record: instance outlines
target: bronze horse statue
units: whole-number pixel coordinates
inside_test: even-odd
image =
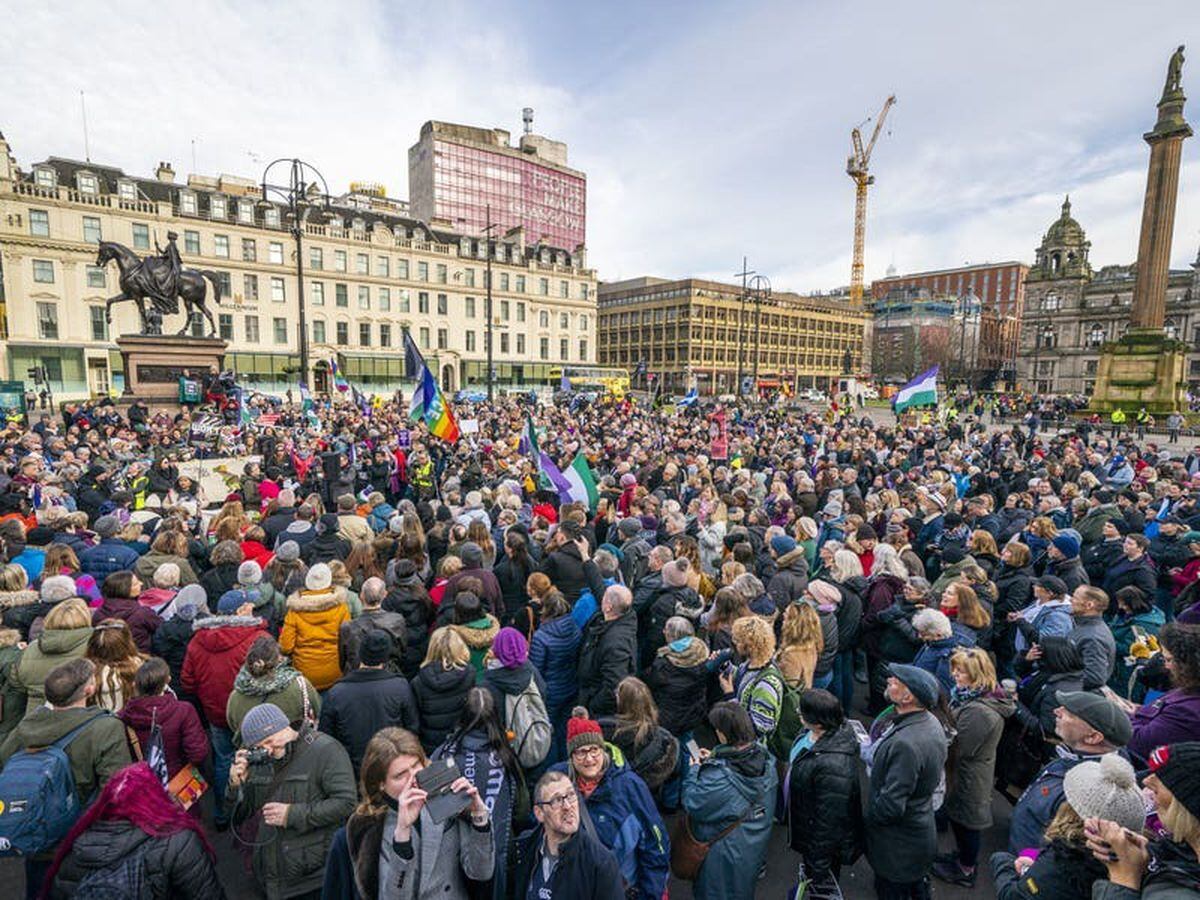
[[[185,335],[193,313],[198,312],[206,319],[211,330],[210,336],[216,336],[217,329],[214,319],[206,304],[207,287],[204,280],[212,281],[214,301],[220,305],[221,289],[218,273],[210,270],[179,269],[174,289],[163,295],[160,286],[173,280],[162,270],[171,265],[168,259],[155,256],[139,257],[130,249],[116,242],[101,241],[99,245],[96,265],[103,268],[111,261],[116,261],[120,272],[119,283],[121,293],[108,299],[106,305],[106,321],[111,324],[113,304],[129,300],[137,302],[143,334],[161,334],[161,317],[179,312],[177,297],[183,299],[187,318],[177,335]],[[152,314],[147,315],[146,300],[151,302]]]

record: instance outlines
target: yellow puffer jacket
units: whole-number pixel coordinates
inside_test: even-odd
[[[286,602],[286,612],[279,640],[281,651],[291,656],[293,666],[319,690],[326,690],[341,677],[338,652],[339,630],[342,623],[349,621],[351,617],[344,589],[335,587],[323,590],[304,590],[289,596]]]

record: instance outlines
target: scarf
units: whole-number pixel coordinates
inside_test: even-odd
[[[963,688],[955,685],[951,688],[950,695],[950,705],[953,710],[959,708],[973,700],[985,695],[988,692],[983,688]]]

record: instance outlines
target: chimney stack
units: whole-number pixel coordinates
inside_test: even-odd
[[[175,171],[169,162],[160,161],[155,173],[158,181],[165,183],[174,183],[175,177]]]

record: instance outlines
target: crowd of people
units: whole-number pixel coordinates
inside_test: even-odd
[[[219,436],[233,460],[201,473],[190,416],[78,403],[0,431],[0,855],[22,859],[28,896],[615,899],[662,900],[679,878],[700,898],[753,898],[773,839],[789,849],[796,897],[841,898],[840,874],[866,855],[880,899],[928,898],[935,881],[966,887],[992,882],[1001,900],[1173,900],[1200,892],[1200,451],[1173,455],[1126,432],[1098,438],[976,423],[971,415],[906,424],[788,408],[644,408],[626,399],[560,405],[508,399],[458,409],[477,426],[450,445],[410,422],[398,400],[347,404],[324,399],[311,406],[256,404]],[[594,495],[563,494],[543,470],[545,458],[564,468],[581,453],[596,479]],[[1003,851],[981,858],[1004,799],[1012,806]]]

